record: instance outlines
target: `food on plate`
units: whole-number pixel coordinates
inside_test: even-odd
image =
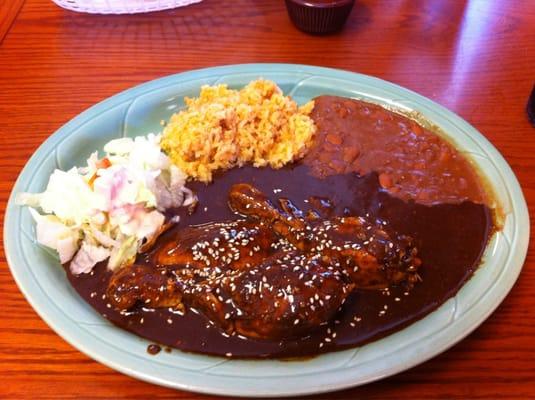
[[[362,217],[321,215],[319,210],[306,216],[287,199],[279,199],[282,211],[275,208],[259,190],[247,184],[237,184],[232,187],[229,194],[229,207],[249,219],[215,223],[187,228],[163,241],[155,252],[151,254],[151,265],[128,267],[113,273],[106,295],[114,307],[127,311],[138,304],[153,307],[195,307],[226,332],[252,337],[273,339],[298,336],[330,321],[354,288],[377,289],[404,282],[408,287],[418,280],[417,270],[421,262],[417,257],[417,250],[406,237],[394,237],[382,223],[374,225]]]
[[[413,199],[426,204],[471,200],[477,202],[483,202],[485,198],[484,184],[469,160],[457,151],[454,146],[413,120],[377,105],[366,102],[332,96],[320,96],[314,99],[315,106],[311,116],[317,126],[317,133],[313,148],[308,152],[304,162],[311,167],[313,174],[322,177],[334,174],[357,172],[363,176],[373,171],[378,173],[381,186],[393,194],[404,199]]]
[[[412,285],[417,279],[416,271],[421,262],[417,257],[417,250],[412,244],[412,240],[404,235],[396,237],[394,233],[386,233],[390,229],[381,223],[374,224],[361,216],[346,215],[341,217],[333,216],[331,212],[332,205],[329,199],[310,198],[309,202],[313,205],[319,203],[318,209],[309,211],[306,215],[288,199],[280,197],[279,202],[283,212],[276,209],[262,192],[247,184],[233,185],[229,194],[229,206],[233,211],[258,221],[263,225],[268,225],[283,241],[283,247],[298,250],[309,256],[319,259],[333,269],[337,269],[359,288],[385,288],[394,283],[406,282]]]
[[[427,125],[398,112],[360,100],[321,95],[300,108],[271,81],[258,80],[237,91],[222,85],[202,87],[199,99],[186,99],[187,108],[172,116],[161,135],[115,140],[105,145],[105,157],[91,156],[87,167],[54,172],[45,193],[20,197],[36,218],[38,242],[58,250],[72,286],[96,310],[117,325],[153,341],[187,351],[231,357],[259,358],[305,356],[357,346],[399,330],[429,313],[453,296],[476,270],[492,233],[496,230],[492,197],[471,161]]]
[[[176,165],[189,176],[204,182],[210,182],[214,171],[243,165],[249,162],[258,167],[268,166],[278,168],[303,156],[315,132],[315,126],[309,115],[313,107],[312,101],[300,107],[291,99],[283,94],[281,90],[274,82],[260,79],[250,83],[241,90],[231,90],[224,84],[213,86],[202,86],[199,98],[185,98],[187,108],[172,116],[163,132],[162,147]]]
[[[144,137],[114,139],[104,146],[105,156],[98,159],[98,153],[92,153],[87,162],[87,166],[80,168],[74,167],[67,171],[54,170],[45,191],[37,194],[20,193],[17,200],[19,204],[28,205],[36,224],[36,234],[38,242],[57,251],[62,264],[70,262],[71,271],[76,274],[90,272],[96,263],[106,260],[109,268],[114,269],[121,265],[131,263],[144,243],[153,241],[166,227],[164,211],[169,208],[194,205],[195,196],[185,185],[186,176],[161,152],[159,145],[160,136],[150,135]],[[169,222],[177,222],[176,218]]]

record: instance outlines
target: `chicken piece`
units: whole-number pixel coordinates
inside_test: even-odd
[[[329,322],[341,307],[354,285],[346,283],[342,274],[323,265],[319,257],[311,258],[295,251],[284,255],[277,253],[248,270],[237,271],[210,279],[184,292],[184,301],[200,311],[228,333],[236,333],[244,336],[261,339],[277,339],[301,336]]]
[[[335,314],[353,288],[337,270],[323,264],[320,257],[309,257],[297,251],[288,243],[280,240],[270,227],[256,222],[239,220],[226,223],[216,223],[186,228],[180,232],[179,239],[168,235],[149,256],[149,265],[134,265],[115,272],[111,277],[107,292],[110,303],[120,310],[128,310],[140,305],[147,307],[192,307],[200,311],[227,333],[235,333],[250,337],[275,339],[300,335],[328,322]]]
[[[229,193],[229,200],[228,202],[230,209],[239,214],[258,220],[263,223],[271,225],[276,233],[287,239],[292,236],[291,231],[301,231],[306,227],[302,218],[295,218],[289,215],[282,214],[279,210],[274,207],[264,194],[249,184],[242,183],[233,185]]]
[[[248,184],[234,185],[229,195],[229,207],[249,219],[187,227],[174,236],[167,235],[148,256],[149,265],[135,265],[115,272],[111,277],[107,293],[110,302],[118,309],[125,310],[141,305],[148,307],[195,308],[226,332],[262,339],[277,339],[303,335],[330,321],[354,288],[383,288],[395,283],[415,281],[419,261],[409,238],[394,235],[379,223],[372,223],[361,217],[332,217],[332,204],[323,199],[319,208],[306,215],[287,199],[280,199],[281,211],[272,205],[262,193]]]
[[[113,274],[108,285],[108,296],[115,307],[123,310],[132,308],[137,304],[145,304],[150,307],[175,307],[182,302],[182,292],[184,288],[193,286],[214,275],[219,276],[228,271],[246,269],[259,264],[276,250],[271,246],[278,239],[272,230],[250,221],[239,220],[222,223],[212,223],[203,225],[188,227],[180,231],[179,240],[172,236],[160,239],[160,243],[148,256],[150,265],[136,265],[123,268]]]
[[[181,229],[179,241],[174,237],[169,237],[160,243],[156,250],[150,254],[152,262],[156,265],[184,265],[198,268],[216,266],[221,269],[239,269],[259,263],[273,252],[271,244],[279,239],[272,230],[252,221],[239,220],[230,222],[212,223]]]
[[[419,280],[417,270],[422,261],[417,257],[417,250],[413,245],[411,238],[403,235],[396,236],[392,233],[387,233],[386,228],[380,224],[374,224],[361,217],[338,217],[330,220],[313,223],[308,239],[307,247],[308,251],[320,253],[324,262],[333,263],[341,268],[354,284],[361,289],[380,289],[402,283],[409,287]]]
[[[111,304],[116,308],[120,310],[128,310],[134,308],[137,304],[152,308],[167,307],[182,308],[182,293],[172,270],[159,269],[151,265],[133,265],[124,267],[114,272],[108,284],[107,291],[107,296]]]
[[[308,254],[320,254],[325,264],[331,264],[344,271],[358,289],[379,289],[403,282],[412,286],[419,278],[416,272],[422,261],[417,256],[417,251],[409,237],[387,232],[387,228],[380,223],[373,223],[362,217],[331,217],[325,220],[321,215],[331,215],[333,207],[328,199],[311,198],[310,203],[322,206],[309,218],[303,218],[303,212],[286,199],[279,199],[281,207],[285,212],[281,212],[272,205],[262,192],[247,184],[236,184],[231,189],[229,196],[229,207],[239,214],[267,223],[271,223],[275,232],[283,237],[298,249]]]
[[[107,290],[109,301],[118,309],[127,310],[139,305],[152,308],[165,307],[182,308],[186,305],[198,310],[228,334],[237,334],[260,339],[279,339],[299,336],[329,322],[334,316],[352,290],[354,285],[347,283],[340,272],[324,265],[320,257],[309,257],[297,251],[290,252],[279,250],[265,260],[247,269],[237,269],[227,268],[219,273],[212,267],[208,276],[205,268],[198,269],[179,265],[160,267],[149,265],[136,265],[124,268],[113,275]]]

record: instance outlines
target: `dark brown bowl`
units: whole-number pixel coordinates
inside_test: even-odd
[[[341,29],[344,25],[353,7],[355,0],[285,0],[288,13],[291,20],[297,28],[308,33],[319,34],[323,34],[335,32]]]

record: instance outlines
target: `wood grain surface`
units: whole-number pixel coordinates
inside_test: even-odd
[[[0,5],[0,44],[8,31],[15,20],[25,0],[11,0],[9,1],[3,1]]]
[[[39,144],[66,122],[91,105],[133,85],[168,74],[215,65],[255,62],[285,62],[327,66],[365,73],[400,84],[434,100],[462,116],[484,134],[508,160],[519,179],[533,216],[535,209],[535,128],[526,120],[525,105],[535,79],[535,5],[533,0],[358,0],[345,29],[337,35],[313,37],[296,30],[289,21],[282,0],[204,0],[201,4],[164,12],[130,16],[99,16],[78,14],[61,9],[48,0],[26,0],[17,15],[16,7],[24,2],[5,0],[0,7],[0,212],[2,220],[8,196],[20,170]],[[340,399],[367,398],[535,398],[535,249],[532,241],[522,274],[506,300],[475,332],[448,351],[415,368],[371,385],[321,396]],[[29,398],[211,398],[206,396],[162,388],[124,376],[88,358],[61,339],[36,314],[19,291],[11,275],[3,251],[0,256],[0,398],[20,399]]]

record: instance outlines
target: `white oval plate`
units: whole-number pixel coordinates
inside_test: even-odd
[[[157,384],[185,390],[216,394],[247,396],[284,396],[326,392],[363,384],[406,370],[440,353],[466,336],[492,313],[512,287],[520,272],[526,254],[529,237],[529,218],[526,204],[517,180],[507,163],[495,148],[474,128],[458,116],[428,99],[396,85],[371,77],[343,71],[309,66],[278,64],[252,64],[211,68],[174,75],[143,84],[112,97],[92,107],[69,122],[44,142],[27,163],[16,182],[7,207],[4,229],[5,250],[12,273],[21,290],[36,311],[57,333],[74,346],[96,360],[128,375]],[[14,194],[21,191],[38,192],[43,190],[54,167],[66,169],[83,163],[92,150],[101,149],[104,143],[115,137],[140,135],[161,130],[160,123],[183,105],[183,96],[196,96],[201,85],[225,82],[232,87],[240,87],[259,77],[274,80],[300,103],[322,94],[329,94],[360,98],[409,112],[416,111],[445,132],[461,151],[468,153],[487,177],[496,195],[496,201],[505,213],[503,229],[494,235],[485,252],[482,265],[456,296],[423,319],[394,334],[359,348],[326,354],[305,361],[249,360],[233,360],[174,351],[153,356],[146,354],[147,341],[114,326],[103,318],[78,296],[69,284],[55,254],[36,244],[34,228],[28,210],[14,205]]]

